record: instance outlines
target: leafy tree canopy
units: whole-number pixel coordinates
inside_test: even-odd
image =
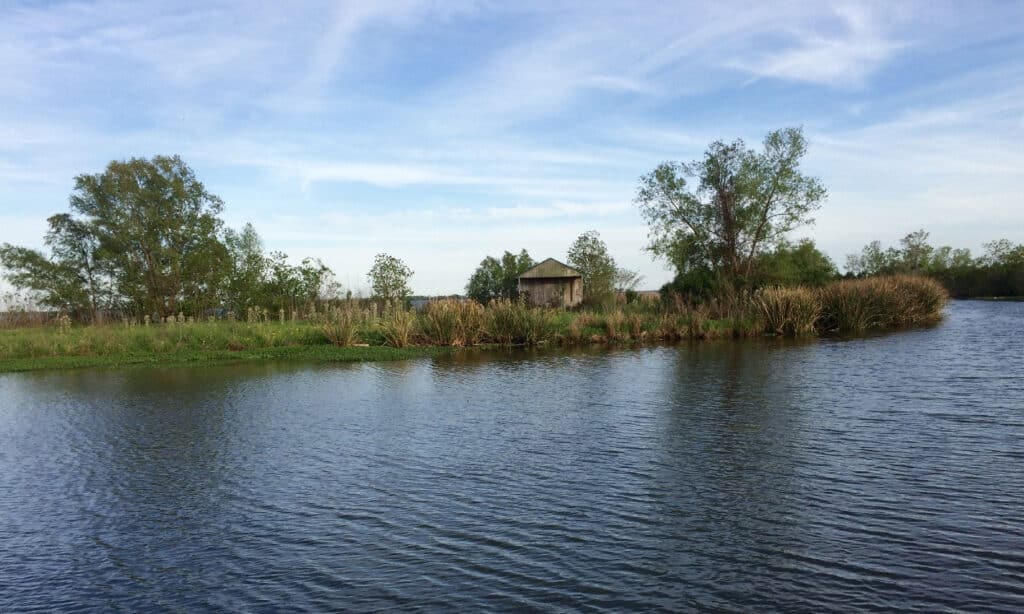
[[[412,294],[408,283],[414,272],[401,260],[384,252],[375,256],[374,263],[368,275],[374,297],[384,300],[403,301]]]
[[[111,161],[103,173],[78,175],[70,201],[72,212],[81,216],[97,241],[102,258],[107,261],[119,292],[146,311],[163,317],[178,312],[186,303],[194,309],[212,299],[219,281],[228,269],[228,253],[218,236],[223,203],[220,198],[210,193],[179,156],[156,156],[150,159],[135,158],[125,161]]]
[[[779,243],[775,250],[762,255],[756,268],[759,273],[756,281],[758,286],[771,285],[791,286],[795,285],[822,286],[838,276],[837,268],[830,258],[816,247],[811,239],[803,239],[794,244],[786,241]]]
[[[485,257],[472,275],[466,287],[467,296],[485,304],[491,300],[498,298],[515,299],[518,295],[518,279],[521,274],[536,264],[524,248],[517,255],[505,250],[500,260],[491,256]]]
[[[760,256],[777,246],[789,232],[813,221],[811,215],[826,198],[826,191],[818,179],[804,175],[800,170],[800,162],[808,148],[801,128],[787,128],[771,132],[765,137],[761,153],[748,149],[742,140],[711,143],[702,159],[687,163],[665,162],[641,178],[635,201],[649,226],[650,251],[674,265],[679,276],[697,282],[725,283],[736,287],[752,282]]]
[[[294,308],[335,292],[332,272],[318,260],[307,259],[297,266],[289,265],[284,253],[264,254],[262,242],[251,224],[239,231],[221,228],[222,200],[210,193],[178,156],[111,162],[103,173],[78,175],[70,200],[71,212],[51,216],[45,242],[50,253],[9,245],[0,246],[0,261],[10,282],[21,290],[31,292],[40,303],[87,320],[99,321],[104,313],[114,308],[138,316],[145,314],[161,317],[182,313],[199,316],[213,307],[223,307],[240,313],[251,307]]]
[[[608,303],[614,299],[615,285],[619,275],[619,270],[607,247],[597,231],[591,230],[580,235],[574,242],[568,252],[568,264],[579,271],[583,278],[583,298],[586,303],[595,305]]]

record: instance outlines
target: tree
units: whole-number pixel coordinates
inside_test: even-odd
[[[920,274],[927,272],[931,265],[934,248],[928,243],[929,233],[922,229],[910,233],[901,240],[900,258],[901,262],[899,267],[902,272]]]
[[[811,239],[803,239],[794,244],[787,241],[781,242],[773,251],[762,255],[757,267],[758,273],[756,281],[757,285],[782,285],[786,286],[797,285],[822,286],[838,276],[838,272],[832,260],[817,248]]]
[[[103,309],[109,308],[112,295],[109,278],[99,258],[99,244],[90,226],[65,214],[57,214],[48,219],[49,229],[44,242],[50,249],[51,257],[32,249],[5,244],[0,250],[0,262],[8,271],[7,279],[16,287],[33,292],[43,304],[80,317],[87,315],[91,321],[98,322],[102,317]]]
[[[614,260],[610,255],[606,245],[597,231],[591,230],[580,235],[571,246],[568,253],[568,263],[582,274],[583,280],[583,301],[593,305],[608,304],[614,297],[615,283],[618,269]]]
[[[374,263],[368,275],[374,296],[382,300],[403,301],[412,293],[407,283],[414,273],[402,260],[385,253],[375,255]]]
[[[808,148],[801,128],[787,128],[771,132],[764,138],[762,153],[747,149],[742,139],[728,144],[717,140],[706,151],[703,159],[687,163],[665,162],[641,178],[635,201],[649,226],[650,251],[676,266],[678,275],[698,278],[709,272],[714,279],[735,286],[745,285],[752,279],[759,256],[775,247],[792,230],[813,221],[810,216],[826,198],[826,191],[818,179],[801,174],[799,165]],[[687,186],[687,178],[696,179],[696,187]]]
[[[135,158],[125,161],[112,161],[103,173],[77,176],[70,202],[72,211],[83,216],[98,244],[101,258],[107,261],[120,294],[144,311],[163,317],[177,312],[187,306],[196,311],[216,303],[219,287],[228,270],[228,251],[217,237],[221,224],[218,215],[223,209],[222,199],[208,192],[189,167],[177,156],[156,156],[151,159]]]
[[[467,296],[485,304],[494,298],[504,298],[513,299],[518,296],[518,279],[520,275],[534,265],[534,261],[524,248],[518,255],[508,251],[505,252],[500,260],[491,256],[485,257],[472,275],[466,287]]]
[[[643,281],[644,277],[639,272],[624,268],[618,268],[615,273],[614,286],[616,292],[624,292],[635,291],[638,285]]]
[[[40,304],[73,314],[81,314],[89,309],[88,298],[80,279],[76,276],[73,269],[58,262],[53,261],[40,251],[28,248],[4,244],[0,249],[0,262],[7,271],[5,278],[16,288],[29,291]]]
[[[849,274],[858,277],[874,276],[894,272],[899,254],[893,249],[883,250],[880,242],[875,240],[865,246],[859,255],[855,254],[848,255],[845,268]]]
[[[262,240],[251,223],[247,223],[240,232],[229,228],[224,231],[224,243],[230,256],[231,265],[226,282],[226,304],[230,309],[239,314],[245,313],[248,308],[261,305],[265,298],[266,285],[269,275],[269,260],[264,253],[264,246]]]

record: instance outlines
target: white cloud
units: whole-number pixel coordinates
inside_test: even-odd
[[[777,51],[759,52],[755,56],[734,60],[730,66],[752,74],[756,78],[773,78],[807,82],[840,87],[859,87],[896,52],[906,45],[902,42],[890,39],[874,14],[864,6],[847,5],[835,9],[836,16],[842,21],[841,32],[823,35],[815,23],[793,31],[794,44]]]

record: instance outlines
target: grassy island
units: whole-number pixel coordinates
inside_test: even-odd
[[[125,320],[118,324],[77,326],[64,316],[45,326],[0,330],[0,372],[106,366],[157,365],[200,365],[218,362],[269,361],[348,362],[397,360],[436,355],[456,347],[479,346],[669,343],[683,340],[845,334],[934,324],[939,321],[948,295],[939,283],[923,277],[896,276],[834,282],[819,288],[795,287],[766,287],[750,293],[727,293],[695,305],[672,295],[658,302],[638,302],[597,310],[571,310],[530,307],[522,301],[494,300],[485,305],[471,300],[438,300],[418,312],[400,306],[355,300],[326,304],[300,318],[273,317],[268,311],[252,310],[243,321],[170,317],[160,324]]]

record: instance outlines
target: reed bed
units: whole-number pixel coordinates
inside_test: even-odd
[[[818,321],[822,314],[822,301],[817,291],[804,287],[770,287],[761,289],[754,293],[751,299],[756,315],[760,317],[765,333],[786,336],[807,336],[815,333]]]
[[[820,290],[823,311],[818,326],[819,330],[847,333],[855,333],[892,328],[933,325],[942,318],[942,310],[948,300],[948,293],[939,282],[925,277],[899,275],[858,280],[844,280],[830,284]]]
[[[485,308],[478,303],[471,301],[462,301],[451,299],[430,302],[419,319],[419,336],[428,345],[460,347],[477,344],[484,335],[485,317]]]
[[[402,306],[388,304],[385,308],[383,315],[380,321],[380,326],[385,344],[397,348],[403,348],[413,344],[417,323],[416,314]]]

